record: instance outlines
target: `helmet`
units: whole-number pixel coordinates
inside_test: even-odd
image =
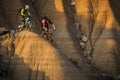
[[[40,19],[40,20],[47,19],[47,17],[46,16],[42,16]]]
[[[43,19],[48,19],[47,16],[43,16]]]
[[[29,5],[25,5],[25,9],[29,9]]]

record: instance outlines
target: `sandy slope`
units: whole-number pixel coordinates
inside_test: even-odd
[[[15,56],[13,60],[12,59],[10,67],[11,66],[10,70],[12,74],[11,73],[12,78],[10,79],[15,80],[23,80],[28,79],[35,80],[81,80],[88,80],[85,76],[85,74],[80,74],[78,70],[63,56],[65,55],[60,54],[59,51],[58,51],[53,47],[46,41],[41,38],[36,34],[33,33],[26,30],[21,32],[20,32],[17,37],[15,41]]]

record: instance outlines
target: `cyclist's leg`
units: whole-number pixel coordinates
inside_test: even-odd
[[[29,17],[25,17],[25,26],[28,30],[29,29],[31,22]]]
[[[27,25],[27,17],[24,17],[24,24]]]
[[[41,35],[43,38],[46,34],[45,35],[45,31],[42,27],[41,31]]]
[[[26,24],[25,23],[26,21],[24,16],[22,22],[23,27],[24,29]]]

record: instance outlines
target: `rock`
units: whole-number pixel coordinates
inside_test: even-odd
[[[85,48],[85,42],[81,41],[79,43],[82,48]]]
[[[87,42],[88,40],[86,36],[84,36],[80,39],[84,42]]]
[[[74,0],[71,1],[71,6],[75,6],[76,4]]]

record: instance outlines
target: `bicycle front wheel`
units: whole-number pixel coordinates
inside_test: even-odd
[[[30,26],[28,27],[30,31],[34,31],[35,27],[35,22],[33,21],[29,21],[28,25]]]

